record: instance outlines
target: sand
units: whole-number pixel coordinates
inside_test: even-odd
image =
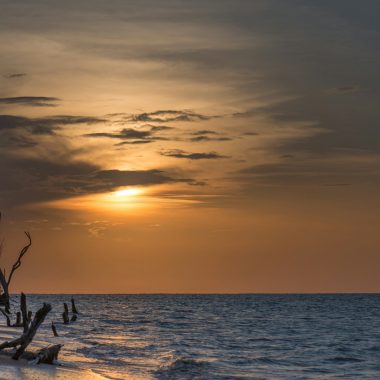
[[[84,370],[73,367],[72,368],[55,365],[40,364],[36,365],[30,364],[25,360],[20,360],[16,361],[5,355],[0,355],[0,380],[47,380],[51,379],[58,380],[104,380],[105,378],[96,374],[89,370]]]

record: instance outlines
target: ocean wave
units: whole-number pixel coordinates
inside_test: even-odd
[[[155,373],[155,377],[158,379],[183,379],[206,378],[208,370],[212,363],[212,361],[204,359],[196,359],[183,356],[185,357],[178,357],[174,358],[168,363],[161,366]]]
[[[57,323],[59,338],[52,336],[50,321],[61,322],[62,303],[70,299],[67,295],[31,296],[27,297],[29,309],[35,312],[44,300],[50,302],[53,307],[49,320],[41,326],[32,344],[32,351],[56,342],[65,344],[60,356],[61,363],[74,363],[79,366],[90,367],[103,375],[115,379],[228,379],[343,379],[380,380],[380,317],[380,296],[274,296],[210,296],[145,295],[135,296],[111,295],[76,296],[76,303],[80,313],[76,322],[68,325]],[[6,327],[3,319],[0,331],[1,341],[18,336],[22,330]],[[308,318],[312,308],[313,319]],[[186,314],[191,310],[191,318]]]

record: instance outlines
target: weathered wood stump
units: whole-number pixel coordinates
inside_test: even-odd
[[[54,336],[57,337],[59,336],[57,332],[56,327],[53,321],[51,324],[51,326],[53,333]]]
[[[15,326],[22,326],[21,319],[21,312],[17,312],[16,315],[16,321]]]
[[[78,314],[78,311],[77,311],[74,298],[72,296],[71,300],[72,312],[74,314]]]
[[[64,324],[69,324],[70,320],[69,322],[69,314],[68,307],[67,303],[64,303],[64,312],[62,314]]]
[[[30,321],[29,319],[28,312],[27,308],[26,297],[24,293],[21,293],[20,307],[22,316],[22,323],[24,332],[26,332],[29,326]]]
[[[36,358],[34,359],[33,364],[38,364],[42,363],[49,364],[53,364],[54,361],[58,359],[58,355],[60,350],[63,346],[62,344],[56,344],[58,345],[53,345],[42,349],[36,354]]]

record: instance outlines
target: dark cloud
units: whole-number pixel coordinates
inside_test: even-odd
[[[176,174],[156,169],[148,170],[104,170],[98,166],[89,162],[77,161],[71,158],[68,151],[65,155],[49,159],[17,156],[1,154],[0,159],[3,165],[0,166],[0,178],[2,178],[0,190],[0,201],[9,204],[16,204],[69,198],[75,196],[112,191],[121,186],[146,186],[158,184],[181,182],[196,184],[195,180],[180,177]]]
[[[177,149],[175,150],[171,150],[163,152],[161,152],[161,155],[169,157],[182,158],[192,160],[213,159],[218,159],[227,158],[229,157],[225,156],[219,154],[215,152],[201,153],[190,153]]]
[[[219,134],[215,131],[209,130],[200,130],[192,132],[192,135],[196,135],[194,136],[201,135],[215,135]]]
[[[280,158],[291,159],[296,157],[296,156],[292,154],[284,154],[280,156],[282,157]]]
[[[111,170],[104,170],[96,172],[95,179],[100,179],[103,183],[108,185],[112,187],[112,188],[120,186],[150,185],[166,183],[174,182],[178,181],[183,182],[191,181],[189,179],[185,179],[175,180],[168,175],[164,172],[160,170],[141,170],[133,171]]]
[[[131,144],[145,144],[154,142],[160,140],[168,140],[168,138],[159,136],[155,133],[169,130],[173,129],[171,127],[163,126],[157,126],[145,125],[140,128],[150,128],[148,129],[143,129],[125,128],[117,132],[102,132],[85,134],[85,136],[95,138],[104,138],[102,137],[124,140],[128,140],[117,144],[118,146],[122,145]]]
[[[260,134],[256,132],[245,132],[241,134],[243,135],[241,136],[256,136]]]
[[[2,76],[5,78],[10,79],[12,79],[24,77],[28,74],[25,73],[10,73]]]
[[[139,130],[131,128],[124,128],[126,129],[122,129],[120,132],[114,133],[108,133],[104,132],[100,133],[93,133],[87,134],[84,136],[91,137],[104,137],[120,139],[142,139],[147,138],[152,136],[152,132],[150,131]]]
[[[54,97],[45,97],[29,96],[25,96],[23,97],[10,97],[0,98],[0,106],[1,104],[12,105],[20,105],[38,107],[54,107],[58,105],[54,104],[61,99]]]
[[[338,87],[335,89],[339,92],[343,92],[344,93],[349,92],[353,92],[359,89],[358,88],[357,86],[340,86],[342,87]]]
[[[189,141],[195,142],[208,141],[231,141],[232,139],[233,138],[222,136],[220,136],[220,133],[210,130],[199,130],[191,133],[192,136],[195,136],[189,139]]]
[[[0,133],[0,147],[4,149],[21,148],[30,148],[35,146],[39,144],[31,138],[30,137],[19,134],[12,132],[6,131],[4,131]]]
[[[233,139],[229,137],[212,137],[205,135],[200,135],[198,136],[197,136],[190,138],[190,141],[194,142],[207,141],[232,141]]]
[[[157,140],[150,139],[146,139],[144,140],[139,140],[125,141],[115,144],[117,146],[129,145],[133,145],[148,144],[153,142]]]
[[[108,121],[107,120],[103,118],[94,117],[90,116],[83,116],[61,115],[57,115],[59,116],[55,116],[38,119],[39,121],[58,125],[82,124],[93,124],[100,123]]]
[[[161,125],[155,126],[147,124],[147,125],[142,126],[145,127],[149,127],[152,129],[150,130],[156,132],[161,131],[166,131],[175,129],[174,127],[164,126],[166,125]]]
[[[217,117],[215,116],[210,116],[204,115],[190,111],[182,110],[160,110],[148,113],[143,113],[131,115],[126,119],[134,122],[179,122],[177,121],[189,122],[207,120]]]
[[[87,124],[91,124],[103,122],[106,120],[100,118],[84,116],[78,116],[64,115],[39,118],[29,118],[21,116],[5,115],[0,115],[0,132],[6,130],[23,129],[34,135],[52,135],[59,127],[64,125]]]

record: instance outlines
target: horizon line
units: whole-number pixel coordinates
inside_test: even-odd
[[[9,293],[14,296],[24,293],[27,295],[116,295],[114,296],[121,295],[380,295],[380,291],[366,292],[350,291],[352,292],[206,292],[202,293],[190,292],[151,292],[129,293],[121,293],[117,292],[113,293],[79,293],[81,292],[76,293],[66,292],[68,293],[58,292],[48,293],[32,292],[28,293],[24,292],[14,293]]]

